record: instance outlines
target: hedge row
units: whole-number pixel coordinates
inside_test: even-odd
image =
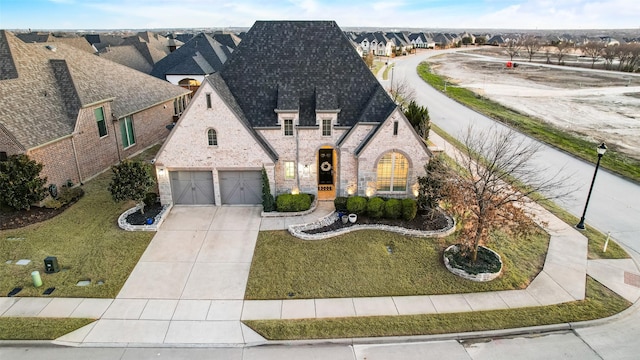
[[[303,194],[282,194],[277,196],[276,201],[276,208],[278,212],[297,212],[309,210],[314,197],[312,194]]]
[[[402,218],[408,221],[414,219],[417,213],[417,204],[416,200],[410,198],[402,199],[375,197],[368,198],[360,196],[354,196],[350,197],[338,197],[334,200],[334,204],[336,211],[352,213],[360,215],[366,215],[373,218],[384,218],[395,219]]]

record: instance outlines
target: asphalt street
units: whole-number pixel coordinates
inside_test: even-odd
[[[595,227],[605,234],[610,232],[612,238],[640,255],[640,186],[600,168],[597,175],[586,216],[586,224]],[[406,81],[415,91],[415,99],[420,105],[427,106],[432,122],[448,133],[458,138],[466,132],[470,125],[475,129],[485,129],[492,126],[503,127],[499,123],[461,105],[428,85],[417,75],[416,68],[420,62],[430,56],[441,54],[441,51],[429,51],[412,56],[393,59],[395,64],[393,74],[394,81]],[[593,162],[589,163],[547,145],[543,145],[537,157],[532,162],[539,171],[552,175],[559,174],[570,177],[570,185],[578,189],[568,197],[557,201],[562,207],[578,217],[582,215],[587,195],[594,171],[597,158],[595,147],[593,151]]]

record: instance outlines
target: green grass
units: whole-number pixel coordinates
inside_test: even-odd
[[[598,144],[591,142],[570,134],[541,120],[525,115],[482,97],[467,89],[455,86],[447,86],[446,95],[470,108],[489,117],[502,122],[526,134],[587,161],[595,163],[597,157],[595,149]],[[611,171],[636,182],[640,182],[640,161],[629,157],[617,151],[614,146],[610,144],[610,149],[602,159],[601,166]],[[428,63],[424,62],[418,66],[417,71],[423,80],[436,89],[444,91],[445,81],[450,85],[452,81],[432,73]]]
[[[406,237],[399,234],[370,230],[361,230],[326,240],[312,241],[299,240],[285,231],[260,232],[258,238],[245,295],[247,299],[327,298],[448,294],[525,288],[529,282],[542,268],[548,246],[549,236],[541,230],[528,238],[509,239],[503,233],[494,232],[487,246],[499,253],[504,260],[504,274],[499,279],[485,283],[472,283],[450,273],[443,265],[442,251],[456,240],[454,236],[444,239],[423,239]],[[387,246],[393,243],[394,253],[388,255]]]
[[[384,62],[376,60],[374,60],[373,66],[371,70],[374,75],[378,75],[377,74],[384,65]]]
[[[612,240],[608,244],[607,252],[602,251],[606,240],[606,236],[600,232],[588,226],[586,230],[581,233],[588,238],[588,259],[619,259],[630,258],[625,250]],[[545,199],[538,199],[539,204],[566,223],[572,226],[578,223],[579,219],[557,205],[552,201]],[[433,123],[430,128],[448,142],[459,149],[462,149],[462,144],[455,138],[450,135]]]
[[[264,337],[270,340],[288,340],[342,338],[425,335],[515,328],[591,320],[610,316],[622,311],[632,304],[600,284],[588,277],[586,296],[586,300],[549,306],[461,313],[402,316],[359,317],[322,319],[280,320],[260,320],[244,321],[247,325]]]
[[[95,319],[71,318],[29,318],[18,317],[14,318],[4,318],[0,319],[0,339],[5,340],[53,340],[91,323]]]
[[[15,287],[24,288],[17,296],[41,296],[45,288],[56,287],[53,297],[62,297],[112,298],[116,296],[153,236],[154,232],[130,232],[121,230],[117,224],[117,219],[122,212],[134,205],[130,203],[114,203],[107,188],[111,178],[111,172],[107,171],[84,185],[85,196],[61,214],[47,221],[20,229],[0,231],[0,294],[4,296]],[[43,259],[48,256],[56,256],[61,268],[61,272],[45,275]],[[44,285],[38,289],[33,286],[30,273],[39,269]],[[15,261],[21,259],[33,260],[27,267],[4,263],[8,260]],[[91,279],[91,285],[83,287],[76,286],[77,281]],[[147,154],[157,153],[158,148],[154,147]],[[97,285],[97,281],[103,281],[104,285]]]
[[[388,80],[389,76],[389,71],[393,68],[395,64],[392,63],[392,64],[386,67],[383,73],[383,80]]]

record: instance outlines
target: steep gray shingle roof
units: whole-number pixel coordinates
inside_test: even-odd
[[[133,114],[190,92],[181,88],[121,65],[77,49],[62,43],[55,43],[55,51],[49,50],[46,43],[26,44],[8,32],[0,31],[0,49],[9,47],[18,77],[0,80],[0,122],[14,137],[23,148],[29,149],[71,134],[74,129],[80,107],[112,100],[112,111],[117,118]]]
[[[315,125],[315,112],[318,98],[322,107],[337,104],[339,125],[352,126],[359,121],[382,122],[397,107],[351,45],[348,39],[334,21],[257,21],[247,33],[220,73],[253,127],[274,126],[278,123],[275,111],[282,103],[289,107],[297,101],[290,96],[296,96],[300,114],[300,126]],[[375,106],[369,102],[375,94]]]
[[[265,139],[260,136],[247,119],[224,80],[219,73],[215,73],[206,77],[206,79],[217,92],[222,99],[238,117],[242,124],[266,152],[274,162],[278,160],[278,155]]]
[[[134,45],[125,45],[119,46],[107,47],[97,54],[101,57],[129,67],[131,68],[148,74],[152,70],[153,64],[150,64],[145,56],[142,55]]]
[[[224,63],[231,54],[231,50],[204,33],[199,34],[155,64],[150,74],[161,79],[166,79],[166,75],[205,75],[210,74],[221,69]]]

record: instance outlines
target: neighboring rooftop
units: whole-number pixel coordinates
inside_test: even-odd
[[[0,29],[0,67],[3,73],[0,79],[0,124],[14,136],[25,150],[71,134],[74,130],[78,112],[83,107],[112,100],[112,113],[117,118],[135,113],[188,93],[189,91],[113,62],[77,49],[64,43],[40,43],[26,44],[9,32]],[[7,68],[9,76],[4,75]]]

